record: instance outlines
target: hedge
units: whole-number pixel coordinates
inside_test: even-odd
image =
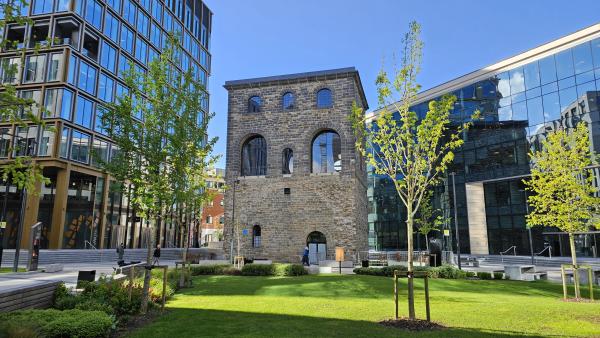
[[[492,279],[492,274],[489,272],[478,272],[477,275],[477,277],[483,280],[488,280]]]
[[[222,275],[227,273],[224,273],[228,271],[233,267],[229,264],[216,264],[212,265],[193,265],[191,268],[191,272],[192,276],[205,275]]]
[[[233,268],[232,265],[221,264],[217,265],[202,265],[192,266],[191,271],[193,276],[204,275],[232,275],[255,276],[299,276],[309,274],[301,264],[281,264],[277,263],[275,264],[247,264],[240,270]]]
[[[432,278],[458,279],[466,277],[466,272],[458,269],[453,266],[449,265],[444,265],[437,267],[427,267],[415,266],[413,271],[427,271],[431,274],[429,276]],[[392,277],[395,270],[403,271],[407,271],[407,267],[402,265],[396,265],[379,268],[371,268],[373,267],[365,268],[357,268],[353,270],[355,274],[368,275],[383,276],[388,277]]]
[[[29,336],[33,337],[36,334],[43,337],[54,338],[70,337],[75,338],[90,338],[109,337],[116,326],[115,318],[101,311],[87,311],[75,309],[62,311],[54,309],[46,309],[44,310],[27,310],[4,313],[0,315],[0,323],[11,323],[4,327],[0,327],[0,336],[17,334],[19,336]]]
[[[274,264],[275,268],[275,274],[278,276],[299,276],[308,274],[307,270],[305,269],[303,265],[297,264]]]
[[[242,267],[241,274],[244,276],[271,276],[275,275],[276,270],[274,264],[246,264]]]

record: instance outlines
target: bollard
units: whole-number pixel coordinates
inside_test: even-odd
[[[429,292],[428,283],[428,274],[425,274],[424,279],[425,296],[426,308],[426,318],[428,322],[431,321],[430,314]]]
[[[168,270],[168,266],[164,266],[163,269],[163,284],[162,297],[161,312],[165,311],[164,310],[166,299],[166,290]]]
[[[394,291],[395,309],[395,319],[398,320],[398,277],[395,271],[394,273]]]

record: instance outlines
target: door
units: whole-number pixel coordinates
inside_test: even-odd
[[[307,238],[307,243],[309,250],[309,263],[318,265],[320,261],[326,260],[326,238],[321,232],[315,231],[309,234]]]
[[[316,243],[310,243],[308,244],[309,250],[309,264],[318,264],[317,252],[318,248],[318,244]]]

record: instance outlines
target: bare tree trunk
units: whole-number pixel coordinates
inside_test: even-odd
[[[141,313],[146,313],[148,304],[150,300],[149,290],[151,277],[152,265],[151,267],[152,261],[152,231],[147,227],[147,233],[148,231],[147,240],[147,260],[145,268],[144,280],[143,287],[143,294],[141,308]],[[147,219],[147,226],[149,221]],[[139,227],[142,227],[141,223]],[[141,237],[140,240],[141,243]]]
[[[575,298],[578,299],[581,297],[580,291],[579,278],[578,268],[576,254],[575,242],[573,233],[569,233],[569,239],[571,254],[572,261],[574,269],[574,277]]]
[[[407,248],[408,278],[408,299],[409,315],[409,319],[413,320],[417,317],[415,315],[414,292],[413,259],[413,227],[414,219],[411,205],[407,209],[407,222],[406,220],[407,228]]]
[[[182,288],[185,286],[185,264],[187,260],[188,248],[189,244],[188,235],[189,237],[188,232],[189,226],[188,222],[189,220],[188,213],[186,210],[184,217],[184,224],[182,230],[183,246],[182,261],[183,263],[181,272],[179,280],[179,287]]]
[[[429,245],[428,238],[428,234],[425,234],[426,244],[426,249],[428,253],[429,251]]]

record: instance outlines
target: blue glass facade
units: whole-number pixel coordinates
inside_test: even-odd
[[[457,220],[460,234],[461,253],[496,254],[515,245],[519,254],[529,254],[530,250],[525,221],[527,211],[525,193],[522,180],[530,174],[528,151],[538,147],[546,132],[560,128],[571,128],[580,120],[586,121],[589,126],[591,146],[595,152],[600,152],[600,123],[598,103],[600,96],[600,38],[583,39],[570,48],[544,52],[548,56],[520,60],[512,67],[506,67],[478,77],[457,89],[439,90],[433,97],[449,93],[458,97],[450,118],[457,123],[463,121],[479,110],[482,118],[464,135],[465,144],[457,153],[450,170],[456,173]],[[392,184],[386,178],[371,174],[369,178],[369,245],[372,250],[406,250],[405,214]],[[546,244],[551,246],[555,255],[570,255],[565,236],[556,234],[556,229],[533,229],[534,252],[540,252]],[[454,235],[453,189],[451,180],[435,188],[433,206],[442,209],[447,218],[445,226]],[[578,237],[578,255],[597,256],[600,235],[591,233]],[[484,201],[471,201],[466,187],[483,187]],[[474,208],[484,211],[485,219],[476,225],[468,213]],[[429,100],[425,100],[411,107],[420,117],[426,114]],[[472,229],[477,226],[485,227],[486,239],[474,236]],[[418,238],[416,246],[424,248],[424,239]],[[452,238],[445,237],[444,243],[451,245]],[[443,238],[442,231],[433,235]]]
[[[100,122],[108,104],[129,93],[123,79],[123,72],[132,64],[138,72],[146,71],[149,64],[167,46],[167,36],[172,31],[181,35],[177,62],[172,70],[181,73],[191,69],[197,80],[207,88],[211,62],[210,47],[212,24],[212,12],[202,0],[31,0],[21,13],[30,20],[23,23],[9,23],[0,33],[0,40],[12,40],[20,48],[18,52],[9,46],[0,48],[0,64],[20,64],[20,51],[26,54],[20,73],[14,74],[0,70],[0,83],[11,83],[16,86],[20,96],[35,99],[43,109],[35,109],[52,129],[44,129],[33,126],[22,127],[0,119],[0,163],[24,155],[34,156],[45,167],[44,175],[51,180],[51,184],[41,187],[39,208],[25,216],[25,222],[41,221],[44,225],[43,248],[115,247],[123,241],[130,247],[137,247],[143,244],[141,223],[129,200],[129,192],[116,192],[111,188],[120,185],[113,180],[105,182],[108,177],[100,170],[95,153],[105,160],[112,158],[120,150],[107,136]],[[6,236],[0,236],[0,245],[6,248],[15,247],[20,208],[9,209],[19,204],[20,192],[9,182],[0,181],[0,222],[7,222]],[[171,246],[180,243],[181,234],[171,224],[169,229],[158,229],[157,238]],[[202,121],[209,108],[209,93],[202,97],[202,111],[198,111],[198,121]],[[34,53],[37,44],[43,48]],[[66,204],[53,208],[66,199]],[[144,116],[135,115],[142,121]]]

